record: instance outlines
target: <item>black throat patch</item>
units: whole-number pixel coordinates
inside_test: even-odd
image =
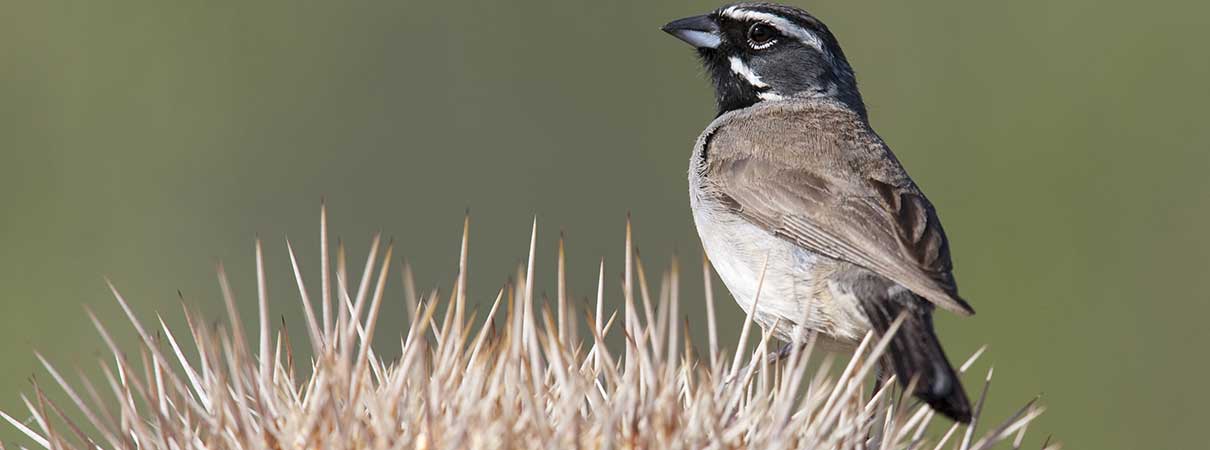
[[[731,70],[727,56],[715,49],[700,49],[699,54],[704,65],[710,73],[711,79],[714,86],[717,105],[717,112],[716,117],[730,111],[746,108],[762,101],[760,94],[769,91],[769,87],[756,87]]]

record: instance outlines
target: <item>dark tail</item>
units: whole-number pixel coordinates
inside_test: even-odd
[[[929,404],[932,408],[958,422],[967,423],[971,422],[971,407],[957,374],[950,364],[934,332],[932,318],[933,305],[925,300],[892,282],[868,272],[852,285],[854,292],[876,333],[882,335],[901,314],[907,316],[891,340],[885,358],[893,368],[898,379],[904,386],[915,378],[916,382],[913,395]]]

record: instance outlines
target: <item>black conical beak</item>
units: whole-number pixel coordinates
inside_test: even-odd
[[[675,20],[662,27],[662,30],[699,49],[713,49],[718,47],[721,42],[720,30],[716,22],[708,15],[702,15]]]

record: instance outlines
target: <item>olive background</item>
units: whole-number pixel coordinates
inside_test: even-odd
[[[447,291],[455,274],[463,214],[469,207],[471,297],[481,305],[491,300],[526,253],[532,219],[538,217],[540,292],[554,290],[554,243],[565,232],[572,293],[578,300],[593,292],[598,260],[605,257],[611,306],[619,306],[624,224],[628,212],[650,276],[657,276],[676,253],[681,258],[684,311],[702,336],[700,248],[688,211],[686,168],[692,141],[714,115],[712,94],[691,49],[658,30],[666,21],[714,9],[716,2],[687,1],[239,2],[2,0],[0,26],[0,409],[28,419],[18,394],[31,392],[30,378],[52,384],[32,354],[35,348],[68,373],[78,366],[95,379],[107,352],[83,309],[88,304],[129,349],[135,337],[103,283],[109,276],[148,323],[160,312],[171,326],[182,326],[179,295],[214,321],[224,318],[214,270],[220,260],[230,273],[246,321],[254,316],[253,239],[265,239],[273,312],[295,328],[302,319],[284,245],[289,236],[312,286],[318,283],[318,213],[321,196],[329,203],[333,234],[348,244],[351,266],[360,269],[371,234],[381,230],[414,265],[419,286]],[[1200,2],[1050,1],[824,1],[800,2],[831,26],[856,69],[873,123],[936,205],[948,232],[962,292],[979,312],[969,319],[939,312],[938,329],[952,358],[961,359],[986,343],[990,349],[966,380],[975,397],[986,369],[996,367],[987,416],[996,422],[1038,394],[1049,411],[1030,429],[1029,448],[1051,434],[1068,448],[1193,448],[1203,445],[1210,400],[1206,384],[1210,274],[1210,183],[1210,132],[1204,107],[1210,99],[1210,6]],[[378,333],[394,339],[406,326],[397,274]],[[724,341],[732,348],[743,316],[725,294],[719,300]],[[0,423],[0,441],[33,445],[7,425]]]

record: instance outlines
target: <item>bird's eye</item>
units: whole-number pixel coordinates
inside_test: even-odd
[[[755,23],[749,28],[748,35],[749,45],[754,49],[762,49],[767,48],[775,43],[778,35],[777,31],[772,27],[763,23]]]

